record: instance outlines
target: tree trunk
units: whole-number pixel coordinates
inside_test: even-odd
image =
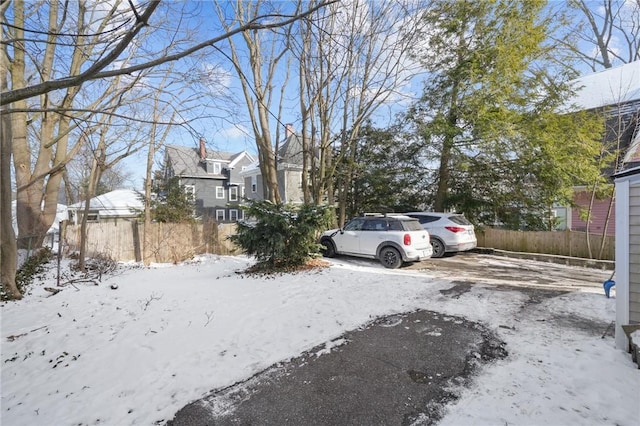
[[[78,269],[83,272],[86,272],[86,266],[85,262],[86,258],[87,234],[87,222],[90,209],[90,204],[91,200],[95,195],[97,186],[100,180],[102,170],[100,162],[102,158],[98,158],[100,152],[99,148],[95,154],[97,158],[94,158],[88,184],[87,193],[85,197],[85,201],[84,210],[81,222],[80,243],[80,249],[78,263]]]
[[[0,279],[3,293],[10,299],[20,299],[22,296],[16,285],[17,250],[15,233],[13,228],[12,221],[11,179],[10,165],[11,151],[11,119],[6,107],[0,110]],[[4,90],[6,85],[6,75],[0,77],[2,81],[2,90]]]
[[[16,237],[12,222],[13,215],[12,206],[11,165],[12,143],[12,119],[9,106],[2,106],[0,110],[0,283],[4,294],[11,299],[20,299],[22,296],[16,285],[17,252]],[[0,92],[4,93],[8,87],[9,76],[8,71],[10,66],[6,48],[0,49]]]
[[[447,114],[447,128],[443,136],[443,141],[442,150],[440,156],[440,163],[438,171],[438,177],[436,193],[434,203],[434,210],[437,212],[444,212],[446,205],[448,196],[450,181],[450,165],[458,127],[458,96],[461,82],[457,79],[454,79],[451,92],[451,97],[449,107]],[[457,66],[462,67],[465,59],[462,57],[465,43],[464,39],[464,35],[459,35],[458,45]]]
[[[144,223],[142,239],[142,251],[141,249],[142,256],[142,260],[145,266],[150,266],[150,258],[146,255],[147,251],[147,243],[148,239],[147,236],[149,232],[151,223],[151,204],[150,206],[152,187],[152,171],[155,153],[155,141],[156,127],[155,123],[152,127],[151,138],[148,151],[146,168],[144,190],[145,195],[144,204]]]
[[[615,186],[613,186],[609,199],[609,203],[605,220],[603,228],[602,237],[600,248],[598,255],[598,259],[602,259],[604,252],[607,233],[608,227],[612,212],[615,201]]]
[[[594,258],[593,257],[590,238],[590,230],[591,214],[593,210],[593,206],[595,201],[597,186],[597,181],[593,186],[588,207],[586,220],[585,221],[585,233],[586,243],[588,254],[590,259]]]
[[[62,178],[62,167],[67,160],[68,133],[70,117],[47,111],[42,113],[37,153],[34,164],[31,144],[27,136],[27,113],[12,114],[13,148],[14,166],[17,190],[16,201],[16,209],[18,229],[18,248],[28,249],[41,246],[48,230],[55,219],[60,185]],[[40,76],[45,82],[51,79],[53,71],[57,35],[55,29],[57,22],[59,4],[54,1],[48,11],[50,32],[47,36],[48,42],[40,68]],[[25,52],[21,49],[15,49],[15,58],[11,66],[12,86],[13,91],[25,87]],[[85,51],[80,47],[75,47],[70,69],[72,73],[79,70],[85,58]],[[24,2],[16,1],[14,5],[14,15],[17,28],[24,28]],[[59,107],[66,110],[72,106],[74,96],[78,93],[79,87],[73,87],[67,91]],[[54,106],[49,96],[41,96],[39,105],[45,110],[51,110]],[[26,101],[17,101],[12,104],[14,109],[26,110]],[[23,31],[16,30],[16,38],[23,39],[19,34]]]

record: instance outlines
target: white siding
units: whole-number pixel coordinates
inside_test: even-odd
[[[622,326],[630,324],[630,306],[629,275],[630,263],[629,248],[630,242],[629,233],[629,208],[631,179],[636,176],[616,178],[615,185],[616,213],[615,219],[616,223],[615,254],[616,268],[615,270],[616,284],[616,308],[615,335],[616,347],[623,350],[628,350],[629,344],[628,338],[622,327]]]
[[[640,324],[640,182],[635,182],[630,185],[629,192],[629,293],[629,317],[630,323]]]

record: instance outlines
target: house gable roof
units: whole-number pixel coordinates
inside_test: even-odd
[[[92,198],[89,202],[89,206],[90,210],[96,210],[100,211],[100,216],[130,216],[138,213],[135,213],[144,209],[144,203],[141,198],[140,194],[136,191],[132,190],[121,189],[112,191]],[[84,209],[85,203],[86,202],[82,201],[68,206],[68,210],[75,211]]]
[[[287,137],[278,150],[277,154],[278,162],[283,163],[298,165],[303,165],[303,150],[301,138],[295,133]]]
[[[204,178],[221,178],[223,175],[213,175],[207,172],[203,165],[197,148],[193,148],[175,145],[168,145],[165,149],[166,160],[173,170],[173,174],[177,176]],[[223,167],[233,167],[246,157],[250,163],[254,159],[245,151],[237,153],[232,153],[220,151],[207,151],[206,160],[223,163]]]
[[[625,104],[626,103],[640,100],[640,61],[635,61],[624,65],[580,77],[572,82],[572,86],[576,91],[576,95],[569,101],[580,109],[589,110],[608,106]]]
[[[640,163],[640,61],[635,61],[621,66],[586,75],[571,82],[572,86],[576,91],[575,95],[566,102],[564,110],[571,111],[579,110],[596,111],[603,113],[606,119],[604,141],[611,143],[616,143],[623,156],[622,164],[617,165],[626,168],[633,168]],[[603,171],[605,175],[610,176],[616,171],[612,166]]]

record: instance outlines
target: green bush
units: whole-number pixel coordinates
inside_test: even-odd
[[[255,257],[259,263],[255,266],[264,269],[283,269],[299,266],[305,264],[309,258],[318,254],[320,247],[317,241],[317,234],[320,229],[326,228],[330,220],[331,210],[328,206],[305,205],[297,206],[281,204],[275,204],[268,201],[250,201],[248,206],[243,207],[247,221],[237,223],[237,234],[230,236],[231,241],[241,247],[246,253]]]

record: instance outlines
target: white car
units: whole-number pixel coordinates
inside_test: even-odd
[[[419,212],[404,213],[408,216],[418,219],[421,225],[429,232],[433,249],[432,257],[437,258],[443,257],[445,253],[453,253],[471,250],[477,246],[477,239],[475,233],[473,224],[467,220],[463,214],[451,213]]]
[[[402,215],[370,215],[352,219],[343,228],[326,231],[320,237],[320,242],[323,246],[323,254],[327,257],[332,257],[339,254],[378,259],[386,268],[399,268],[403,262],[411,262],[423,260],[431,257],[432,251],[429,234],[420,224],[418,220]]]

